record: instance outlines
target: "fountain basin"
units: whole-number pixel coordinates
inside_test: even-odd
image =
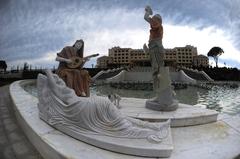
[[[147,157],[140,157],[113,152],[98,148],[75,139],[58,131],[39,119],[37,105],[38,99],[27,92],[21,86],[30,84],[34,81],[25,80],[23,81],[18,81],[10,85],[10,92],[15,108],[15,112],[17,119],[23,130],[31,142],[45,159],[63,159],[67,158],[78,159],[119,159],[123,158],[128,159],[142,159]],[[172,133],[174,149],[170,158],[175,159],[185,158],[186,159],[196,158],[207,159],[218,159],[233,158],[239,155],[240,139],[240,116],[229,116],[221,113],[218,118],[217,122],[201,125],[184,127],[172,128]]]
[[[179,103],[179,106],[177,110],[173,111],[156,111],[149,109],[145,108],[145,103],[147,99],[133,98],[123,98],[120,103],[121,108],[121,112],[126,115],[131,117],[147,121],[155,122],[164,121],[168,119],[171,119],[171,127],[175,127],[190,126],[196,125],[205,124],[218,121],[217,120],[218,112],[214,110],[211,110],[203,108],[199,106],[193,106],[185,104]]]

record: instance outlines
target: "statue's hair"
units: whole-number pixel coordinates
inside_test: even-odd
[[[157,19],[161,22],[159,23],[162,23],[162,17],[158,14],[156,14],[152,17]]]
[[[82,46],[78,51],[79,56],[82,57],[83,57],[84,47],[84,42],[81,38],[80,40],[76,40],[76,41],[73,46],[74,47],[76,46],[74,45],[78,42],[82,42],[83,45]]]
[[[84,45],[84,42],[81,38],[80,40],[76,40],[76,41],[73,46],[74,47],[76,46],[74,45],[78,42],[82,42]]]

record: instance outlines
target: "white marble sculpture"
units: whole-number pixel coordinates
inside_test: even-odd
[[[141,139],[146,139],[146,140],[154,143],[158,143],[165,139],[168,136],[170,121],[159,123],[150,123],[124,116],[107,98],[97,96],[85,97],[78,97],[73,90],[67,87],[62,79],[60,79],[55,73],[54,75],[50,70],[46,71],[47,76],[39,74],[37,81],[38,97],[39,101],[38,105],[40,118],[46,122],[50,125],[59,129],[70,135],[75,137],[79,134],[84,134],[103,135],[118,138]]]
[[[117,94],[110,94],[109,93],[108,98],[118,109],[121,109],[121,107],[120,103],[121,97]]]
[[[172,88],[171,85],[171,80],[169,74],[169,68],[164,66],[164,54],[165,50],[162,44],[163,33],[162,20],[161,16],[158,14],[153,15],[155,16],[150,17],[153,13],[151,8],[148,5],[145,9],[145,13],[144,18],[150,25],[151,29],[150,30],[150,34],[148,48],[146,44],[144,44],[144,51],[150,54],[150,59],[153,71],[153,90],[155,91],[156,95],[153,99],[151,99],[146,102],[146,108],[162,111],[171,111],[176,110],[178,106],[178,102],[175,98],[175,93]]]

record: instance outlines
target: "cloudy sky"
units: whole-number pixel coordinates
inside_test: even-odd
[[[164,31],[163,44],[165,48],[182,47],[186,45],[192,45],[197,47],[198,53],[206,55],[209,50],[214,46],[221,46],[225,52],[220,58],[220,67],[224,62],[228,66],[240,68],[240,0],[142,0],[51,0],[0,0],[0,59],[6,60],[10,69],[12,66],[23,65],[24,61],[34,66],[52,67],[58,63],[55,61],[56,53],[60,51],[64,46],[71,45],[78,39],[83,39],[85,42],[85,55],[96,53],[103,55],[108,55],[108,49],[114,46],[129,47],[137,49],[142,47],[144,43],[147,43],[149,34],[149,26],[143,19],[145,6],[150,5],[155,13],[162,14]],[[92,59],[85,67],[90,67],[95,63],[96,59]]]

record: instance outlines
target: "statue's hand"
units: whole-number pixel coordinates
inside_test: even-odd
[[[149,49],[145,43],[143,46],[143,50],[145,53],[149,52]]]
[[[90,58],[86,57],[88,58],[84,58],[84,62],[86,62],[90,60]]]
[[[66,59],[66,63],[69,64],[74,62],[70,59]]]
[[[52,75],[52,71],[50,69],[46,69],[45,72],[48,77],[50,77]]]
[[[154,14],[153,13],[153,12],[150,6],[146,6],[145,8],[145,12],[149,14],[150,15]]]

